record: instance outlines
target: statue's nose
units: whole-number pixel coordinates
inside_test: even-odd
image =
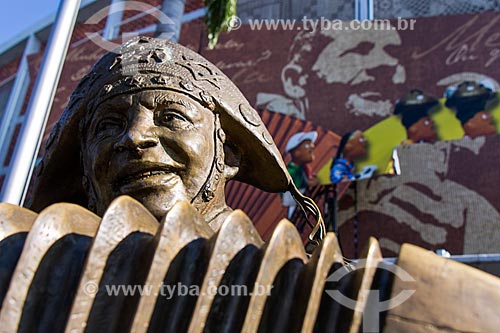
[[[159,141],[154,129],[154,125],[149,121],[143,118],[140,118],[133,121],[128,128],[123,134],[115,145],[115,149],[119,151],[128,150],[147,149],[158,145]]]

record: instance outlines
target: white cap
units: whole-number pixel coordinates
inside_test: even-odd
[[[286,145],[285,153],[289,153],[290,151],[294,149],[298,146],[304,141],[309,140],[312,142],[315,142],[317,138],[318,134],[315,130],[310,132],[299,132],[291,136],[288,141]]]

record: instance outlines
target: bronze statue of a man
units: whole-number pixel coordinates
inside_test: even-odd
[[[122,45],[119,49],[104,55],[77,86],[64,113],[47,142],[46,152],[36,172],[36,180],[31,209],[39,210],[55,202],[73,202],[89,208],[101,216],[113,199],[121,195],[129,195],[141,202],[157,219],[161,219],[176,202],[182,200],[192,203],[213,229],[217,229],[231,210],[225,203],[224,185],[230,178],[242,181],[269,192],[291,191],[304,207],[319,217],[318,209],[297,191],[285,166],[280,153],[257,113],[233,83],[216,67],[198,54],[180,45],[154,38],[138,37]]]

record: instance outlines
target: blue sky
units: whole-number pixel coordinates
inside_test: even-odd
[[[8,41],[19,33],[41,20],[57,11],[60,0],[2,0],[0,6],[0,46]]]

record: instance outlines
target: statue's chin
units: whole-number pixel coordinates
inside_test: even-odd
[[[147,208],[150,213],[155,216],[158,221],[161,221],[167,213],[177,202],[182,201],[190,201],[184,194],[174,193],[161,193],[153,192],[146,195],[136,196],[134,198],[143,204],[145,208]]]
[[[145,179],[140,179],[128,182],[119,188],[117,193],[115,193],[115,197],[123,195],[127,195],[139,201],[152,214],[160,221],[171,208],[179,201],[184,201],[191,202],[187,195],[184,185],[179,176],[172,174],[166,175],[158,175],[149,177]]]
[[[179,201],[185,201],[189,202],[191,201],[185,193],[184,188],[180,186],[172,188],[167,188],[159,186],[157,187],[147,187],[140,190],[131,191],[127,191],[117,194],[116,197],[124,195],[127,195],[138,201],[160,222],[170,209]]]

